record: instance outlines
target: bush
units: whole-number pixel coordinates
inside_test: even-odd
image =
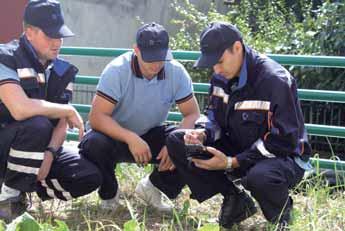
[[[310,0],[289,1],[277,0],[270,1],[266,0],[239,0],[230,5],[225,13],[220,13],[217,9],[215,4],[210,1],[208,10],[205,13],[198,9],[188,0],[173,0],[172,6],[180,17],[171,21],[171,22],[179,27],[178,33],[173,37],[171,42],[173,49],[192,50],[199,50],[199,34],[205,28],[207,24],[213,21],[226,21],[236,25],[240,30],[244,37],[245,43],[262,53],[290,54],[309,55],[333,55],[344,56],[345,50],[345,46],[343,40],[345,36],[345,4],[340,2],[334,2],[326,1],[317,6]],[[343,69],[317,68],[304,68],[291,66],[289,69],[296,77],[300,79],[300,87],[305,88],[343,90],[345,89],[345,73]],[[194,82],[207,82],[211,71],[195,72],[190,65],[186,67],[191,73]]]

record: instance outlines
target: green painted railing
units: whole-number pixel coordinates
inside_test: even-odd
[[[296,55],[286,55],[268,54],[267,56],[284,65],[308,66],[329,67],[345,68],[345,57],[331,56],[318,56]],[[66,55],[89,56],[111,57],[115,57],[120,55],[131,50],[132,49],[112,48],[100,48],[78,47],[65,47],[61,49],[60,54]],[[173,55],[175,59],[189,61],[196,60],[200,56],[200,52],[196,51],[173,51]]]
[[[333,126],[324,125],[310,124],[305,124],[307,130],[309,135],[322,136],[332,137],[345,138],[345,127]],[[182,116],[181,113],[177,112],[169,112],[168,116],[167,121],[178,122],[182,120]],[[81,113],[89,113],[91,106],[89,105],[78,104],[74,104],[74,107]]]
[[[321,56],[282,55],[268,54],[269,57],[284,65],[307,66],[327,67],[340,68],[345,68],[345,57]],[[115,57],[131,50],[132,49],[102,48],[76,47],[63,47],[60,53],[64,55],[90,56],[111,57]],[[300,100],[333,102],[340,103],[345,103],[345,92],[335,91],[297,89]],[[306,124],[307,131],[311,135],[333,137],[345,138],[345,127],[323,125],[311,124]],[[345,170],[345,161],[338,161],[314,158],[312,158],[312,164],[321,168]],[[199,56],[201,52],[193,51],[173,51],[174,58],[179,60],[192,61],[196,60]],[[75,83],[95,85],[99,82],[99,76],[88,76],[78,75]],[[209,86],[209,84],[203,83],[194,83],[193,85],[195,93],[203,94],[207,94]],[[182,117],[180,113],[176,112],[170,112],[167,120],[176,122],[181,121]],[[90,110],[90,105],[73,104],[80,113],[88,113]],[[78,134],[74,133],[68,133],[67,138],[69,140],[78,140]]]
[[[314,90],[303,89],[298,89],[298,93],[300,100],[311,101],[321,101],[328,102],[345,103],[345,92],[337,91]],[[86,84],[95,85],[97,84],[99,80],[99,76],[90,76],[78,75],[76,81],[76,83],[82,84]],[[193,83],[194,91],[195,93],[202,94],[207,94],[209,86],[209,84],[205,83]]]

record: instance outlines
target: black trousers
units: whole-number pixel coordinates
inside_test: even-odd
[[[303,178],[304,170],[299,167],[291,157],[285,158],[273,158],[261,160],[252,167],[244,171],[242,170],[240,175],[242,184],[258,202],[266,219],[275,223],[281,214],[288,213],[287,208],[292,207],[292,202],[289,196],[289,189],[293,188]],[[189,164],[187,159],[183,137],[186,131],[182,130],[176,130],[168,136],[167,141],[168,152],[179,173],[189,187],[192,192],[191,197],[201,202],[209,198],[218,193],[225,195],[228,193],[233,193],[235,189],[233,184],[223,171],[211,171],[201,169]],[[223,148],[215,147],[221,149]]]
[[[18,121],[5,125],[0,129],[1,171],[2,176],[6,185],[22,192],[32,192],[36,191],[42,200],[57,198],[66,200],[87,194],[98,188],[101,182],[101,175],[97,167],[78,154],[78,150],[70,148],[60,148],[60,152],[57,158],[53,162],[49,173],[45,180],[40,182],[37,181],[37,174],[44,157],[44,151],[50,142],[53,126],[48,118],[41,116],[36,116],[23,121]]]
[[[128,163],[134,163],[135,161],[129,149],[127,144],[113,139],[97,131],[90,130],[85,136],[79,146],[80,152],[100,169],[103,179],[103,181],[99,190],[99,194],[102,199],[110,199],[114,197],[118,189],[118,183],[114,171],[117,163],[127,162]],[[150,176],[150,179],[152,183],[170,198],[176,198],[181,191],[185,184],[176,170],[170,171],[159,172],[156,166]],[[159,163],[156,159],[160,151],[165,144],[166,136],[176,128],[169,126],[160,126],[151,129],[145,134],[140,137],[147,142],[150,148],[152,155],[151,163]]]

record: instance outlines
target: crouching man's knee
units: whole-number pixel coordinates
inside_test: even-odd
[[[173,158],[179,156],[180,156],[181,151],[183,153],[185,152],[185,148],[184,139],[185,130],[181,129],[177,130],[176,130],[171,133],[170,133],[166,139],[166,145],[168,149],[169,156]]]
[[[44,151],[44,150],[50,141],[52,133],[54,128],[52,123],[47,117],[41,116],[36,116],[20,122],[20,126],[18,132],[18,134],[15,139],[15,144],[12,146],[17,146],[19,150],[32,151]]]

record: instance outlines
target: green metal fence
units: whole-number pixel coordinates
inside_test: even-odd
[[[273,55],[267,55],[283,65],[308,66],[340,68],[345,68],[345,57],[323,56],[307,56],[285,55]],[[118,56],[130,50],[130,49],[95,48],[82,47],[63,47],[60,54],[66,55],[89,56],[112,57]],[[345,103],[345,92],[335,91],[314,90],[302,89],[298,89],[298,95],[301,100],[314,101]],[[306,124],[307,131],[310,135],[345,138],[345,127],[313,124]],[[345,170],[345,161],[338,161],[323,159],[318,159],[312,158],[312,163],[316,166],[323,168]],[[195,61],[199,56],[201,52],[191,51],[173,51],[174,58],[179,60],[188,61]],[[83,84],[94,85],[98,84],[99,76],[93,76],[78,75],[75,83]],[[209,86],[209,84],[203,83],[194,83],[193,85],[195,93],[203,94],[207,94]],[[75,108],[82,113],[88,113],[90,110],[90,105],[74,104]],[[177,112],[170,112],[168,118],[169,121],[180,121],[182,118],[181,114]],[[74,133],[69,133],[67,139],[70,140],[78,140],[78,135]]]

